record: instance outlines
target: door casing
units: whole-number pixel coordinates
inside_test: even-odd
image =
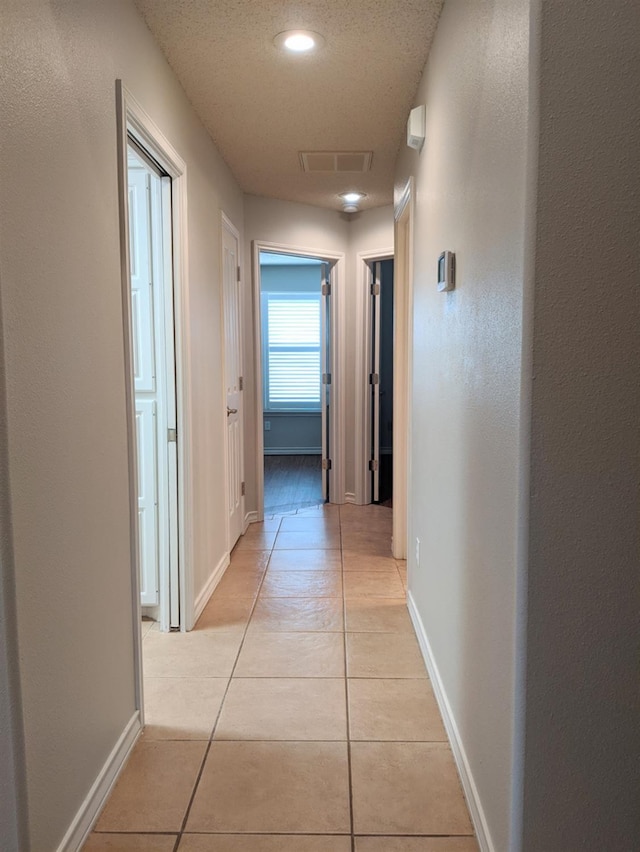
[[[261,291],[260,252],[266,252],[316,258],[329,264],[331,289],[331,327],[332,403],[328,425],[332,464],[331,503],[345,503],[345,398],[345,383],[346,373],[344,364],[346,295],[345,290],[345,254],[333,253],[324,250],[256,240],[252,244],[254,316],[255,390],[256,505],[256,513],[252,520],[264,520],[264,441],[263,428],[262,336],[260,303]]]
[[[394,209],[395,235],[394,277],[394,376],[393,409],[394,428],[393,435],[393,491],[392,552],[395,559],[407,559],[408,542],[413,540],[408,504],[411,487],[410,450],[412,444],[412,388],[413,366],[413,258],[414,180],[410,177]]]
[[[372,500],[371,477],[368,466],[371,458],[371,436],[372,428],[369,379],[370,365],[370,355],[372,344],[372,319],[370,289],[371,277],[371,265],[377,262],[394,258],[394,248],[384,248],[377,250],[358,254],[357,265],[358,272],[356,298],[356,334],[355,393],[356,397],[354,446],[355,472],[355,487],[354,502],[359,505],[369,504]]]

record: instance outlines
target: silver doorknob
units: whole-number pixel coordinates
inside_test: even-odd
[[[227,405],[227,416],[230,416],[238,413],[238,409],[236,408],[229,408]]]

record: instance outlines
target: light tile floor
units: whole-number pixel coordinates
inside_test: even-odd
[[[406,565],[390,556],[391,509],[349,506],[318,507],[253,525],[234,550],[230,566],[195,628],[190,634],[162,634],[148,623],[143,624],[146,727],[87,843],[84,852],[362,852],[477,852],[478,848],[446,736],[405,605]]]

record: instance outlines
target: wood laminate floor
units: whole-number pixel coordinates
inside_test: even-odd
[[[294,510],[299,508],[317,505],[323,502],[321,479],[321,455],[265,455],[264,460],[264,510],[266,516]]]

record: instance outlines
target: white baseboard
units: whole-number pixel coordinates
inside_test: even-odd
[[[203,588],[196,598],[194,608],[194,625],[207,604],[217,585],[220,581],[226,569],[230,563],[230,557],[227,552],[221,559],[218,564],[213,570]]]
[[[421,650],[431,681],[435,697],[440,710],[461,780],[481,852],[496,852],[489,830],[484,812],[462,740],[436,663],[434,659],[424,626],[410,590],[407,594],[407,603],[411,619],[413,623]]]
[[[292,447],[288,448],[284,447],[279,447],[277,448],[264,448],[264,455],[322,455],[322,447]]]
[[[92,829],[142,729],[139,710],[130,719],[98,775],[59,846],[57,852],[77,852],[81,849]]]
[[[245,514],[243,530],[243,534],[246,533],[248,528],[251,523],[257,522],[258,518],[258,514],[256,510]]]
[[[347,492],[345,492],[345,503],[351,504],[355,504],[356,502],[356,497],[355,493]]]

